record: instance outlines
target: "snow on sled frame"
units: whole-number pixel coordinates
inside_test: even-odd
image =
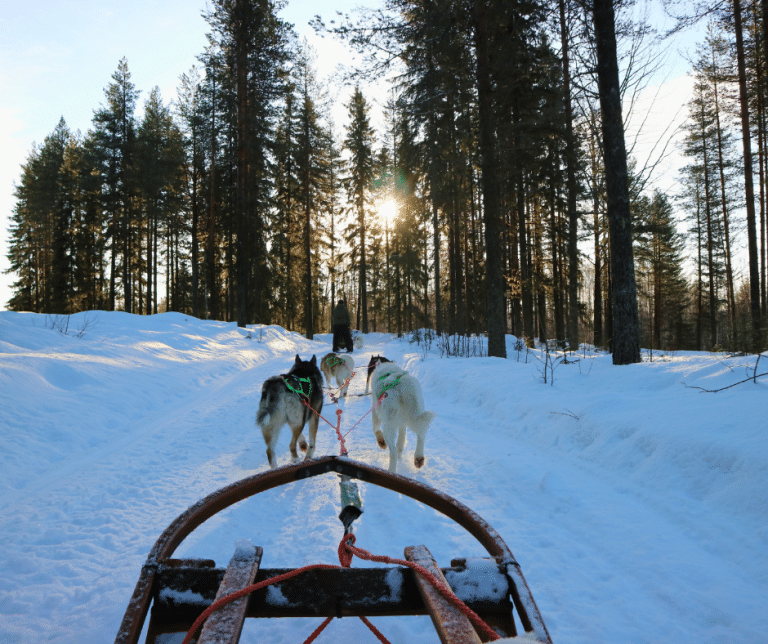
[[[468,531],[486,550],[491,557],[484,563],[496,569],[506,588],[483,591],[472,575],[478,573],[466,559],[453,559],[450,568],[439,569],[425,546],[407,547],[405,555],[447,578],[456,595],[503,637],[515,637],[520,629],[542,643],[552,642],[517,560],[497,532],[470,508],[427,484],[345,457],[327,456],[279,467],[238,481],[214,492],[187,509],[162,533],[145,561],[114,644],[138,644],[148,612],[153,606],[145,642],[153,644],[161,634],[187,632],[199,615],[218,597],[286,572],[290,569],[259,569],[262,550],[257,546],[247,562],[237,551],[226,571],[215,567],[215,561],[200,559],[172,559],[172,554],[184,539],[203,522],[234,504],[266,490],[322,474],[334,473],[399,492],[441,512]],[[311,571],[278,584],[280,603],[270,602],[266,587],[226,607],[236,613],[225,618],[229,623],[226,641],[237,644],[245,617],[320,617],[430,615],[440,638],[445,644],[488,641],[486,635],[478,635],[468,620],[444,600],[425,591],[416,573],[400,566],[401,592],[391,593],[391,568],[345,568]],[[198,644],[205,642],[205,632],[201,633]]]

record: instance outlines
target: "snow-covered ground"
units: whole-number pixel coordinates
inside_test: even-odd
[[[630,366],[614,367],[609,356],[584,353],[546,375],[538,353],[518,354],[508,337],[508,358],[442,358],[435,344],[430,350],[384,334],[369,334],[354,357],[359,366],[378,353],[396,361],[422,382],[426,407],[438,413],[426,439],[426,466],[414,469],[412,433],[399,472],[429,483],[474,509],[498,531],[517,557],[555,644],[604,644],[768,642],[768,377],[710,394],[695,388],[717,389],[748,377],[755,358],[681,352]],[[0,642],[112,642],[144,560],[162,530],[194,501],[229,483],[267,468],[263,439],[253,421],[263,380],[288,370],[296,354],[320,357],[330,350],[330,336],[319,334],[313,342],[275,326],[247,328],[174,314],[145,317],[103,312],[74,315],[68,320],[43,315],[0,312]],[[209,557],[225,568],[238,540],[245,538],[264,548],[263,568],[337,562],[336,550],[341,533],[337,479],[326,475],[258,495],[209,520],[183,543],[176,555]],[[448,519],[403,496],[361,482],[364,513],[356,524],[357,545],[378,554],[401,557],[405,546],[425,543],[443,567],[456,556],[484,556],[482,547]],[[320,620],[248,620],[242,641],[302,642]],[[438,642],[427,617],[373,619],[391,642]],[[346,438],[351,457],[386,468],[388,456],[375,445],[369,416]],[[358,619],[335,620],[317,641],[376,641]],[[350,427],[371,407],[368,397],[350,397],[343,405],[342,429]],[[334,431],[321,423],[317,454],[339,453]],[[288,430],[279,440],[279,464],[288,462]],[[364,392],[364,371],[351,382],[350,393]]]

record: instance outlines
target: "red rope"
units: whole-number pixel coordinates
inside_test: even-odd
[[[332,617],[328,617],[321,623],[305,641],[304,644],[311,644],[328,625],[332,621]]]
[[[300,397],[302,403],[306,406],[321,419],[335,430],[340,444],[340,456],[347,456],[348,452],[346,448],[345,440],[346,436],[360,424],[368,414],[372,412],[375,407],[379,406],[386,396],[386,391],[379,398],[376,404],[371,407],[343,436],[340,431],[341,416],[344,411],[340,408],[336,409],[337,422],[335,426],[310,405],[308,401],[304,397]],[[354,372],[345,382],[345,386],[355,374]]]
[[[391,644],[386,638],[367,618],[363,616],[359,616],[359,619],[365,624],[366,624],[373,634],[384,644]]]
[[[457,609],[470,619],[474,625],[484,633],[489,640],[494,641],[501,638],[483,619],[467,606],[453,593],[452,589],[419,564],[405,560],[375,555],[365,550],[354,546],[355,536],[351,532],[343,537],[339,547],[340,552],[343,547],[348,552],[345,556],[350,562],[353,554],[362,559],[383,563],[395,564],[408,567],[417,572],[428,581]]]
[[[348,452],[347,451],[345,442],[345,438],[341,435],[340,430],[341,417],[344,411],[340,408],[336,410],[337,420],[337,424],[335,428],[338,440],[340,441],[340,456],[347,456]]]
[[[264,587],[289,579],[309,570],[327,570],[340,568],[336,565],[324,564],[312,564],[271,578],[244,588],[217,600],[210,606],[197,618],[188,632],[182,644],[189,644],[196,633],[208,617],[214,612],[225,605]]]
[[[372,412],[374,408],[380,405],[383,400],[386,397],[386,393],[382,393],[378,400],[376,404],[369,409],[344,435],[346,437],[351,431],[357,427],[368,414]]]
[[[344,382],[341,386],[337,388],[339,392],[339,396],[336,396],[332,393],[329,394],[331,399],[334,403],[338,402],[340,397],[340,393],[349,383],[356,374],[357,373],[353,371],[351,374]],[[330,391],[336,391],[332,388],[327,388]]]
[[[329,426],[334,427],[334,425],[313,408],[304,398],[301,398],[302,403],[306,406],[313,412],[321,419],[326,422]],[[337,409],[337,417],[341,411],[342,413],[342,409]]]
[[[181,644],[189,644],[194,636],[208,617],[215,611],[229,603],[267,586],[284,581],[307,571],[323,569],[327,570],[350,566],[352,555],[347,549],[344,538],[338,546],[338,554],[341,565],[321,564],[308,565],[262,581],[244,588],[217,600],[202,613],[195,621]],[[360,615],[360,618],[383,644],[391,644],[386,638],[367,618]],[[333,618],[328,617],[311,634],[304,644],[311,644],[327,626]]]
[[[356,539],[353,533],[349,533],[342,538],[337,549],[340,565],[322,564],[311,564],[282,574],[244,588],[217,600],[202,613],[195,621],[181,644],[189,644],[195,634],[210,615],[223,606],[264,587],[287,580],[307,571],[314,570],[326,570],[350,567],[354,555],[365,560],[404,566],[414,570],[428,581],[455,607],[470,619],[475,626],[482,631],[488,640],[494,641],[501,638],[487,623],[468,607],[453,593],[452,589],[419,564],[405,560],[375,555],[354,545]],[[360,618],[383,644],[391,644],[366,617],[360,616]],[[304,643],[309,644],[314,641],[330,622],[332,618],[328,617],[315,630]]]

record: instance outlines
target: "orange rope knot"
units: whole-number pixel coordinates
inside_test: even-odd
[[[338,546],[338,556],[341,565],[346,568],[350,567],[353,556],[352,552],[347,546],[353,546],[356,540],[354,533],[349,533],[343,537]]]

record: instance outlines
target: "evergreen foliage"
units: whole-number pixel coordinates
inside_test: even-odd
[[[618,363],[638,359],[631,327],[636,324],[642,346],[659,349],[755,346],[755,278],[762,319],[766,319],[766,189],[768,165],[765,106],[766,61],[760,7],[741,7],[746,97],[756,155],[752,169],[745,166],[736,147],[745,101],[736,91],[735,14],[722,5],[694,64],[696,87],[685,130],[681,199],[685,221],[675,221],[672,195],[642,192],[647,169],[616,162],[615,135],[622,134],[620,120],[606,130],[609,89],[598,84],[598,41],[592,7],[561,0],[555,9],[540,0],[386,0],[380,10],[361,12],[330,30],[366,55],[354,80],[392,79],[385,131],[374,131],[370,102],[358,85],[352,93],[338,142],[312,55],[278,14],[284,5],[277,0],[212,0],[206,13],[209,47],[199,56],[200,66],[182,75],[173,111],[156,89],[150,91],[137,118],[139,96],[125,59],[121,60],[85,135],[70,132],[63,117],[43,143],[33,147],[19,179],[9,235],[14,310],[62,313],[101,308],[143,314],[174,310],[212,319],[279,324],[309,337],[329,329],[331,303],[345,296],[361,331],[384,330],[401,334],[423,326],[462,335],[488,334],[490,356],[505,356],[505,333],[575,348],[581,340],[612,349]],[[759,277],[751,260],[747,288],[734,266],[733,249],[742,242],[745,171],[757,177]],[[616,91],[626,91],[636,74],[633,44],[644,28],[624,21],[621,4],[613,32],[625,77]],[[395,202],[396,217],[386,221],[377,211],[387,201]],[[628,186],[624,197],[609,196],[617,181]]]

